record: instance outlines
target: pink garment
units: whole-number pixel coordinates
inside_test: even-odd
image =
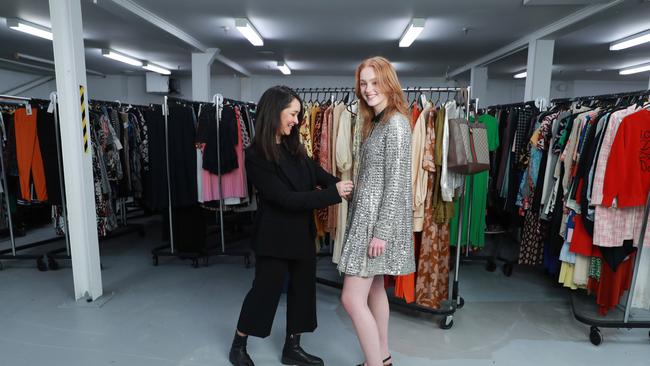
[[[595,206],[594,234],[593,239],[594,245],[605,247],[615,247],[622,246],[624,240],[634,240],[636,245],[638,240],[642,224],[643,207],[619,208],[601,206],[603,199],[603,192],[604,180],[607,163],[616,134],[620,125],[625,117],[635,112],[639,108],[634,105],[627,108],[613,113],[610,118],[603,140],[597,163],[592,186],[592,195],[591,204]],[[648,225],[644,241],[645,246],[650,245],[650,225]]]
[[[236,120],[238,128],[238,142],[235,148],[237,154],[238,168],[222,176],[223,190],[224,199],[233,198],[243,198],[247,197],[247,183],[245,169],[244,153],[240,121],[241,117],[238,108],[235,108]],[[206,170],[202,170],[203,194],[203,200],[206,202],[220,199],[219,184],[219,176],[211,173]]]

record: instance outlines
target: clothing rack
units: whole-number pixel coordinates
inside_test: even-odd
[[[650,192],[648,192],[647,200],[644,210],[643,218],[644,218],[639,238],[633,270],[633,276],[631,285],[626,297],[626,303],[624,309],[618,307],[610,311],[607,317],[600,316],[598,312],[597,307],[593,302],[593,298],[585,294],[576,293],[572,293],[571,300],[572,311],[575,318],[582,323],[590,326],[590,331],[589,338],[592,344],[597,346],[602,343],[603,337],[599,328],[623,328],[627,329],[638,328],[643,328],[650,329],[650,310],[643,309],[632,316],[631,307],[635,291],[643,248],[643,244],[648,223],[650,210]]]
[[[607,99],[614,99],[630,97],[635,97],[646,96],[650,95],[650,90],[640,90],[636,91],[619,93],[607,94],[592,96],[583,96],[571,98],[560,98],[552,99],[551,102],[557,104],[562,103],[566,103],[584,101],[598,100]]]
[[[61,237],[55,237],[26,244],[20,246],[16,246],[15,241],[15,236],[13,230],[13,222],[9,205],[8,187],[7,184],[3,153],[0,148],[0,156],[2,171],[1,178],[4,189],[11,244],[11,250],[4,250],[0,251],[0,259],[25,260],[31,260],[36,259],[37,268],[41,271],[48,271],[48,266],[45,261],[48,255],[38,254],[17,254],[17,252],[59,241]],[[37,99],[5,95],[0,96],[0,103],[19,105],[23,105],[27,108],[31,108],[31,103],[45,103],[49,102],[55,109],[55,127],[58,132],[58,117],[56,113],[56,94],[51,92],[49,101]],[[65,203],[64,186],[62,182],[62,169],[60,149],[60,137],[57,133],[56,144],[58,155],[57,159],[59,172],[62,201],[64,205],[64,213],[65,211]],[[70,248],[69,239],[66,234],[65,238],[67,251]],[[67,218],[64,214],[64,224],[67,231]],[[4,268],[0,262],[0,269]]]
[[[632,270],[633,275],[630,289],[627,291],[625,306],[621,309],[621,305],[610,311],[606,318],[599,314],[597,305],[593,303],[593,298],[585,294],[573,292],[571,296],[571,306],[574,317],[580,322],[590,326],[589,338],[591,343],[597,346],[602,343],[603,337],[599,327],[606,328],[623,328],[627,329],[638,328],[650,329],[650,309],[639,309],[632,314],[632,303],[636,288],[644,245],[645,235],[650,217],[650,191],[648,191],[642,218],[643,218]],[[550,102],[557,104],[608,99],[613,99],[650,96],[650,90],[642,90],[640,91],[571,98],[555,99]]]
[[[240,256],[244,257],[245,267],[249,268],[251,263],[249,251],[226,251],[225,244],[224,221],[223,215],[224,209],[224,202],[222,186],[222,174],[219,175],[219,188],[220,192],[219,213],[219,237],[221,245],[220,250],[207,250],[202,253],[188,253],[178,251],[174,243],[170,172],[168,120],[169,114],[169,105],[170,101],[184,105],[199,106],[207,103],[186,100],[178,98],[172,98],[164,96],[163,112],[165,123],[165,135],[167,179],[169,222],[169,228],[170,244],[157,247],[152,250],[153,262],[154,266],[159,265],[159,257],[177,257],[183,259],[191,259],[193,268],[198,268],[199,264],[199,259],[203,258],[207,266],[210,256]],[[220,111],[223,109],[224,101],[238,105],[249,105],[249,103],[223,98],[222,94],[214,94],[212,103],[215,107],[217,130],[217,158],[218,170],[221,171],[220,136],[220,123],[221,115]]]
[[[441,305],[440,309],[433,309],[419,305],[415,303],[407,303],[403,300],[390,295],[388,297],[390,303],[401,308],[424,313],[444,316],[439,322],[440,329],[449,329],[453,327],[453,314],[459,309],[463,307],[465,303],[464,299],[460,296],[459,283],[459,272],[461,253],[460,245],[456,245],[455,264],[453,271],[453,282],[451,282],[451,289],[448,300],[444,301]],[[409,87],[401,89],[408,94],[414,92],[467,92],[466,97],[464,101],[466,118],[469,118],[470,108],[470,100],[469,98],[471,87]],[[342,283],[317,276],[316,279],[317,283],[333,288],[342,289]],[[458,229],[458,242],[460,242],[463,227],[462,216],[462,204],[460,207]],[[295,89],[298,93],[323,92],[321,88],[301,88]],[[355,90],[352,88],[331,88],[331,89],[345,92]],[[461,196],[461,200],[464,195],[464,188]]]
[[[61,163],[61,147],[59,123],[58,108],[58,100],[56,92],[51,92],[50,98],[53,108],[54,117],[57,134],[56,139],[57,153],[59,157],[58,165],[60,181],[63,214],[62,218],[64,222],[65,230],[66,247],[48,251],[46,255],[49,270],[58,270],[60,266],[57,260],[71,260],[71,253],[69,237],[69,232],[67,216],[67,208],[63,174],[63,167]],[[99,239],[103,240],[109,239],[137,232],[140,237],[144,237],[146,233],[143,224],[127,224],[127,211],[126,202],[123,198],[117,202],[120,207],[122,226],[112,232],[107,236]],[[96,100],[90,100],[88,105],[108,105],[112,106],[119,105],[119,101],[115,102],[100,101]]]

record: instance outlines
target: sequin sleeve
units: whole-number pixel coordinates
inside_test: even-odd
[[[412,205],[411,169],[411,131],[407,120],[402,115],[394,115],[388,122],[384,150],[384,188],[376,224],[373,231],[375,237],[387,241],[403,230],[412,230],[412,217],[411,213]],[[405,208],[408,214],[404,216]]]

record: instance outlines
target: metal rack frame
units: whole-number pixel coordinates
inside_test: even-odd
[[[2,170],[0,177],[4,189],[4,197],[7,213],[11,245],[11,249],[0,250],[0,260],[36,260],[36,266],[41,271],[47,271],[48,267],[45,261],[46,257],[44,254],[19,254],[17,252],[41,246],[62,240],[62,238],[57,237],[17,246],[15,240],[15,235],[13,229],[13,221],[10,207],[8,185],[7,186],[6,170],[2,148],[0,148],[0,166]],[[27,107],[33,99],[29,98],[7,95],[0,95],[0,101],[6,104],[23,105]],[[4,268],[0,261],[0,271]],[[57,144],[57,149],[60,147]],[[59,162],[60,164],[60,155]]]
[[[165,95],[164,100],[163,111],[165,123],[166,154],[167,176],[169,221],[170,244],[157,247],[152,250],[153,262],[154,267],[159,265],[159,257],[176,257],[182,259],[190,259],[194,268],[199,268],[199,259],[204,259],[204,263],[207,267],[210,256],[240,256],[244,258],[245,268],[251,268],[250,251],[226,251],[225,243],[224,220],[224,203],[222,185],[222,175],[218,175],[220,196],[218,216],[220,247],[209,247],[204,251],[200,252],[181,252],[176,249],[174,241],[173,228],[173,220],[171,196],[170,165],[169,154],[168,119],[169,113],[168,104],[169,98]],[[224,101],[238,102],[227,99],[224,99],[221,94],[214,94],[212,103],[215,105],[217,136],[217,160],[218,170],[221,171],[220,134],[221,111],[223,108]]]
[[[50,93],[50,100],[53,105],[56,134],[56,143],[58,158],[58,164],[62,203],[63,217],[65,228],[65,233],[66,247],[48,251],[45,255],[49,269],[56,270],[61,268],[57,260],[71,260],[71,254],[67,214],[67,207],[63,173],[63,167],[61,159],[61,147],[58,111],[58,102],[56,92]],[[127,224],[128,217],[127,213],[126,202],[124,198],[118,198],[116,203],[120,208],[120,220],[122,225],[108,235],[98,239],[105,240],[137,232],[140,237],[144,237],[146,233],[143,224]],[[93,100],[89,104],[99,103],[104,104],[109,104],[113,102]],[[114,103],[119,104],[119,102]]]
[[[453,281],[450,281],[451,291],[449,291],[449,298],[441,303],[440,309],[433,309],[419,305],[415,303],[407,303],[401,299],[389,294],[388,297],[390,303],[404,309],[435,315],[444,316],[439,322],[440,328],[446,330],[453,327],[453,316],[457,309],[461,309],[464,305],[465,301],[460,295],[460,272],[461,246],[457,244],[455,255],[455,264],[453,268]],[[469,118],[470,108],[470,97],[471,87],[409,87],[401,89],[407,93],[416,92],[461,92],[466,91],[467,95],[465,101],[465,110],[466,118]],[[317,276],[316,280],[319,284],[338,289],[342,289],[342,283],[330,280]],[[459,213],[458,242],[460,242],[463,225],[462,218],[462,204]],[[295,90],[300,93],[318,92],[318,88],[300,88]],[[331,88],[340,91],[344,91],[353,90],[353,88]],[[464,188],[463,193],[461,200],[464,198]]]

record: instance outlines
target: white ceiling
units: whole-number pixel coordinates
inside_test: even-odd
[[[383,55],[395,62],[401,75],[412,76],[443,77],[448,69],[454,69],[568,15],[584,6],[604,1],[572,0],[534,0],[534,5],[524,6],[522,0],[458,0],[454,1],[436,0],[327,0],[242,0],[238,1],[208,0],[133,0],[138,4],[178,27],[207,46],[220,48],[223,55],[236,62],[255,75],[279,75],[274,66],[276,61],[285,59],[296,75],[350,75],[360,60],[371,55]],[[87,68],[110,74],[129,72],[140,74],[143,70],[100,57],[100,49],[106,47],[176,70],[175,75],[190,75],[190,55],[194,48],[108,0],[81,0]],[[650,60],[650,46],[642,46],[627,51],[611,52],[607,48],[611,41],[650,28],[650,2],[638,0],[627,0],[622,4],[564,32],[556,42],[555,59],[557,78],[621,79],[613,69]],[[10,30],[0,20],[0,58],[11,58],[13,53],[19,52],[49,59],[53,58],[50,42]],[[0,9],[0,17],[11,18],[16,17],[46,26],[50,26],[48,0],[3,0]],[[401,49],[396,46],[399,38],[412,17],[427,18],[425,30],[410,48]],[[265,39],[265,47],[252,47],[234,27],[235,17],[248,17]],[[490,66],[490,76],[495,77],[509,77],[513,69],[525,68],[526,52],[521,52]],[[222,75],[235,74],[234,70],[221,64],[214,64],[213,73]],[[628,80],[648,79],[649,74],[624,77]],[[586,68],[603,68],[601,73],[585,73]],[[466,35],[462,28],[470,28]],[[561,5],[543,5],[556,2]]]

